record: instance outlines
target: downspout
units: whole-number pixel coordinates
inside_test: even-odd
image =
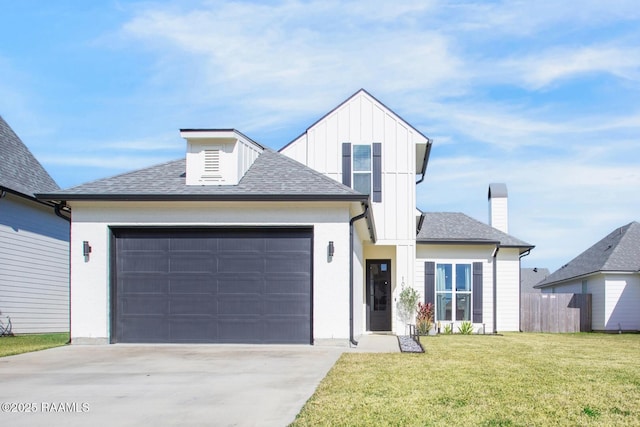
[[[493,305],[493,333],[497,335],[497,265],[496,267],[497,261],[497,257],[500,247],[499,245],[496,245],[495,249],[492,256],[493,258],[493,300],[494,298]]]
[[[69,308],[68,312],[69,314],[69,340],[66,344],[71,344],[71,228],[69,225],[69,243],[68,266],[68,278],[69,296],[69,300],[68,304]],[[63,200],[61,203],[56,203],[54,209],[55,214],[59,217],[71,223],[71,218],[64,215],[61,210],[67,206]]]
[[[363,203],[364,211],[360,214],[350,219],[349,226],[350,237],[349,258],[350,262],[349,263],[349,340],[352,345],[357,346],[358,342],[354,339],[353,314],[354,297],[353,296],[354,283],[353,276],[354,271],[353,258],[353,237],[354,223],[359,220],[365,218],[368,213],[369,209],[368,203]]]
[[[59,217],[65,220],[70,223],[71,222],[71,218],[68,217],[63,214],[62,213],[62,209],[66,207],[65,203],[63,202],[61,203],[56,203],[54,209],[55,214]]]
[[[522,332],[522,312],[521,314],[522,306],[522,301],[521,303],[522,296],[522,292],[521,271],[522,271],[521,266],[521,258],[522,258],[530,254],[531,250],[531,248],[529,248],[519,256],[519,289],[519,294],[518,292],[519,300],[519,314],[520,312],[519,321],[519,331]]]

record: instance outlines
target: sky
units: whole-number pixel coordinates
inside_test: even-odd
[[[485,223],[488,219],[487,185],[494,182],[507,183],[509,195],[509,233],[537,247],[521,260],[524,267],[547,267],[553,272],[616,228],[640,219],[640,8],[635,0],[499,1],[339,1],[335,0],[243,1],[189,0],[173,1],[82,0],[3,1],[0,17],[0,113],[62,188],[183,157],[186,143],[179,137],[180,128],[235,128],[262,144],[278,150],[359,89],[364,88],[434,142],[426,178],[416,189],[419,210],[462,212]]]

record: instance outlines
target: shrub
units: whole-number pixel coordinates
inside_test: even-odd
[[[429,303],[423,304],[420,302],[418,302],[418,307],[416,319],[416,325],[419,335],[427,335],[429,331],[433,325],[433,320],[434,308],[433,303]]]
[[[412,322],[415,314],[417,305],[419,300],[419,295],[417,291],[411,287],[405,287],[403,283],[402,290],[399,295],[399,300],[397,303],[398,312],[399,316],[404,323],[407,324]]]
[[[458,330],[460,334],[469,335],[473,333],[473,324],[469,321],[463,321],[459,327],[458,325]]]

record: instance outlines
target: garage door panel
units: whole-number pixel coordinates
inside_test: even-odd
[[[310,281],[310,274],[300,273],[291,273],[293,274],[281,275],[270,274],[265,277],[265,294],[269,295],[272,294],[303,294],[308,296],[308,288]]]
[[[169,304],[165,295],[146,295],[142,296],[130,296],[123,300],[121,304],[121,313],[124,315],[163,315],[167,313]]]
[[[218,323],[218,337],[221,343],[235,343],[239,342],[250,343],[262,343],[266,342],[264,327],[264,322],[256,316],[239,319],[220,317]]]
[[[115,242],[113,326],[112,341],[117,342],[159,342],[264,343],[311,343],[312,229],[221,229],[114,229]]]
[[[152,343],[169,342],[170,335],[169,322],[167,318],[160,317],[138,316],[128,316],[121,321],[118,332],[121,342],[131,342]]]
[[[230,235],[225,238],[221,238],[218,242],[218,249],[221,254],[228,253],[260,253],[264,252],[265,243],[263,238],[255,237],[233,237]]]
[[[207,238],[206,236],[195,236],[189,235],[183,236],[177,235],[169,239],[168,250],[172,252],[191,251],[197,251],[218,252],[218,239]]]
[[[275,238],[273,239],[267,239],[266,244],[266,251],[271,253],[274,252],[283,252],[291,254],[304,253],[309,254],[311,250],[310,240],[302,238]]]
[[[259,294],[248,294],[242,295],[235,294],[231,295],[218,295],[218,310],[221,315],[232,315],[240,317],[243,316],[253,316],[261,314],[263,311],[263,297]]]
[[[170,283],[166,274],[130,274],[120,278],[123,295],[148,294],[165,294],[169,292]]]
[[[266,273],[287,273],[308,272],[310,271],[309,264],[309,253],[295,254],[291,254],[270,254],[266,256]]]
[[[237,275],[226,275],[218,279],[218,295],[237,294],[259,294],[263,292],[264,285],[264,281],[262,277],[257,275]]]
[[[178,294],[196,294],[215,295],[217,289],[215,276],[211,274],[186,274],[188,273],[178,274],[173,273],[168,277],[168,293],[173,295]]]
[[[218,271],[222,273],[240,273],[255,272],[260,273],[265,271],[265,262],[262,256],[244,253],[242,254],[221,254],[218,258]]]
[[[176,319],[170,322],[170,332],[171,342],[176,342],[195,343],[200,342],[207,343],[217,341],[218,337],[217,327],[209,318],[205,318],[191,317],[193,318]]]
[[[215,298],[209,297],[204,297],[200,295],[188,297],[170,297],[168,307],[169,305],[169,315],[203,315],[211,317],[217,315],[217,302]]]
[[[130,251],[128,252],[122,253],[122,256],[118,263],[118,265],[122,272],[137,272],[135,273],[147,272],[152,273],[165,272],[169,272],[169,261],[165,252],[148,252]]]
[[[309,325],[307,316],[300,316],[296,318],[293,318],[289,316],[285,317],[272,316],[266,319],[265,324],[265,329],[269,330],[269,343],[296,343],[296,341],[291,338],[302,335],[308,332]]]
[[[188,273],[202,272],[215,273],[217,269],[217,263],[212,253],[208,252],[196,252],[190,251],[188,252],[172,252],[169,256],[169,270],[171,273],[178,272],[190,272]]]
[[[264,298],[264,311],[265,315],[269,315],[292,316],[303,316],[310,312],[310,302],[306,296],[301,294],[302,295],[290,295],[268,296]]]
[[[156,236],[151,236],[147,233],[126,233],[121,236],[122,237],[119,242],[119,249],[123,251],[148,251],[155,250],[165,252],[169,249],[170,240],[167,238]]]

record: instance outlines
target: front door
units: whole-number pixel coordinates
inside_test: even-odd
[[[367,260],[366,265],[367,271],[366,275],[367,285],[367,326],[369,331],[391,331],[391,305],[392,301],[391,284],[391,260]]]

